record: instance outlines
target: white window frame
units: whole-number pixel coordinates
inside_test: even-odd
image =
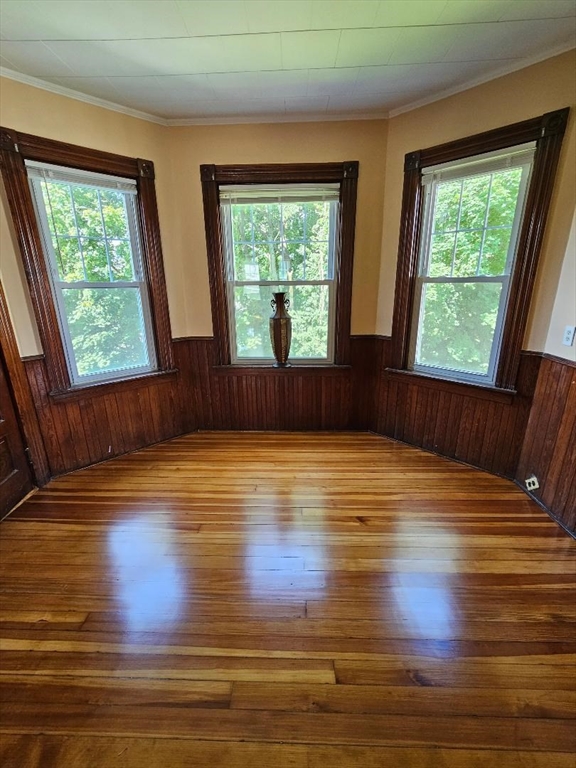
[[[137,204],[137,189],[136,180],[25,160],[36,215],[44,247],[43,251],[48,273],[72,388],[79,388],[98,383],[125,380],[158,370],[149,295],[143,260]],[[123,194],[130,241],[134,280],[88,281],[90,280],[68,282],[60,279],[57,258],[54,248],[41,186],[42,180],[86,186],[100,190],[112,189]],[[142,327],[145,333],[145,344],[148,357],[148,365],[122,368],[90,374],[80,374],[77,365],[65,307],[63,289],[123,289],[127,288],[139,289]],[[108,240],[103,222],[105,246],[108,255]],[[75,209],[73,209],[76,229],[79,233]]]
[[[536,146],[535,141],[517,146],[423,169],[422,182],[424,196],[419,258],[415,286],[408,363],[409,370],[438,378],[493,386],[495,382],[510,291],[510,282],[517,255],[518,237],[523,219]],[[522,173],[504,273],[496,276],[480,275],[461,277],[450,276],[432,277],[428,275],[436,193],[439,183],[449,180],[463,180],[467,178],[513,167],[522,167]],[[422,298],[425,286],[429,284],[458,284],[497,283],[502,285],[500,299],[487,374],[481,374],[459,369],[416,363],[424,308]],[[487,226],[490,198],[488,197],[478,264],[481,262]],[[461,206],[458,212],[455,242],[455,249],[458,231],[468,231],[459,229]]]
[[[290,361],[302,365],[333,365],[335,357],[336,305],[337,279],[335,264],[339,216],[339,202],[338,198],[340,183],[319,186],[314,184],[248,185],[222,185],[220,189],[221,198],[220,203],[228,317],[230,353],[232,365],[247,366],[268,366],[274,362],[274,357],[239,357],[236,330],[235,288],[246,286],[269,287],[271,299],[273,292],[291,287],[323,285],[328,286],[328,312],[327,353],[325,357],[303,358],[290,355]],[[267,280],[236,280],[234,265],[233,237],[231,207],[233,200],[244,204],[248,199],[254,204],[270,202],[307,202],[322,201],[325,195],[331,193],[330,208],[328,243],[328,261],[327,278],[323,280],[289,280],[281,278],[275,281]]]

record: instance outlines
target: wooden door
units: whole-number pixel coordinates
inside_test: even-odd
[[[32,476],[25,451],[26,448],[20,427],[16,409],[9,384],[3,357],[0,352],[0,519],[33,488]]]

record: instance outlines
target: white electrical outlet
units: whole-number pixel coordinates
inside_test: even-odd
[[[537,490],[539,487],[539,483],[537,477],[534,475],[529,476],[525,481],[525,485],[526,489],[530,491]]]
[[[571,325],[567,325],[565,328],[562,341],[562,344],[568,346],[573,346],[574,340],[576,333],[576,326]]]

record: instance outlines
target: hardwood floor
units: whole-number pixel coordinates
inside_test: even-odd
[[[55,480],[27,501],[0,525],[0,595],[2,708],[0,765],[8,768],[574,768],[576,745],[576,543],[510,482],[373,435],[357,433],[218,433],[195,433]]]

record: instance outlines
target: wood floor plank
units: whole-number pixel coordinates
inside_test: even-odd
[[[382,768],[387,765],[396,768],[505,768],[573,768],[573,756],[559,753],[509,752],[489,750],[446,750],[442,749],[362,747],[333,747],[226,742],[195,742],[183,739],[126,738],[4,735],[0,743],[0,756],[4,768],[60,768],[64,766],[105,766],[109,768],[182,768],[211,766],[211,768],[261,768],[271,766],[278,768]]]
[[[218,709],[155,707],[126,706],[122,707],[98,707],[94,705],[76,705],[54,703],[0,703],[0,719],[3,730],[31,733],[130,736],[181,737],[189,739],[218,741],[223,740],[284,742],[294,744],[338,744],[388,746],[432,746],[454,748],[495,748],[505,750],[525,750],[573,753],[576,749],[576,730],[573,722],[567,720],[534,718],[457,717],[398,715],[369,715],[259,711],[257,718],[252,711]]]
[[[507,752],[488,750],[470,750],[422,749],[399,749],[352,747],[313,747],[308,749],[309,759],[308,768],[324,768],[335,766],[339,768],[383,768],[390,765],[396,768],[573,768],[574,763],[572,755],[521,751]]]
[[[269,768],[573,768],[576,737],[576,544],[511,482],[379,437],[358,433],[195,433],[62,477],[32,496],[0,525],[0,764],[9,768]]]
[[[318,685],[270,683],[266,684],[234,683],[231,704],[233,709],[344,713],[373,714],[439,715],[458,716],[467,715],[479,717],[535,717],[573,719],[576,711],[576,691],[511,689],[447,688],[407,686]]]
[[[70,766],[81,768],[189,768],[205,768],[263,768],[271,765],[277,768],[308,768],[307,750],[306,746],[253,743],[192,741],[185,739],[123,738],[102,738],[86,736],[44,736],[3,734],[0,740],[0,757],[3,768],[62,768]],[[562,762],[550,764],[551,768],[566,768]],[[554,759],[561,759],[561,755],[550,756]],[[534,768],[541,768],[534,762]]]

